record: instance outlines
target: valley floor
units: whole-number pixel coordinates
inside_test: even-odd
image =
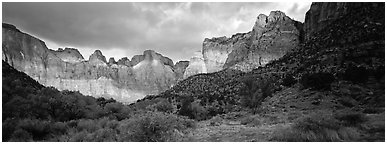
[[[380,142],[385,141],[385,113],[383,107],[371,113],[362,111],[356,107],[344,107],[340,104],[340,100],[336,99],[332,93],[319,92],[307,90],[300,90],[297,88],[288,88],[277,93],[271,98],[272,102],[262,104],[268,109],[265,109],[266,113],[254,114],[247,112],[241,112],[238,114],[227,114],[215,117],[211,119],[197,122],[196,128],[188,131],[187,134],[182,134],[184,138],[182,141],[203,142],[253,142],[276,141],[289,141],[287,140],[281,140],[282,135],[278,134],[301,120],[302,118],[309,117],[316,119],[317,123],[325,120],[323,115],[330,115],[336,119],[340,120],[345,119],[348,121],[355,121],[350,125],[346,125],[344,129],[350,136],[352,132],[355,137],[341,141],[362,141],[366,142],[375,141]],[[305,125],[311,125],[315,123],[301,121]],[[332,135],[341,135],[340,129],[338,132]],[[324,96],[324,101],[320,101],[321,96]],[[337,141],[333,137],[331,141]],[[336,117],[346,117],[340,119]]]
[[[269,141],[271,135],[275,129],[279,127],[283,127],[283,124],[270,125],[266,125],[257,127],[253,127],[240,124],[240,121],[225,121],[224,123],[217,126],[211,126],[209,121],[205,121],[198,124],[198,128],[194,130],[188,135],[189,139],[186,141],[203,142],[258,142]]]

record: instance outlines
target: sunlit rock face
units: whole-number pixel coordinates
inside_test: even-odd
[[[183,77],[184,79],[189,77],[190,76],[197,74],[203,73],[207,73],[207,70],[206,65],[203,58],[201,53],[200,52],[196,52],[194,56],[190,59],[189,64],[184,73]]]
[[[131,66],[131,61],[126,57],[124,57],[120,59],[117,61],[118,66],[119,65],[127,66],[131,67],[132,65]]]
[[[203,43],[203,56],[208,72],[215,72],[227,68],[231,68],[245,71],[249,71],[260,66],[263,66],[272,60],[280,58],[289,50],[297,46],[302,38],[302,23],[293,20],[280,11],[272,11],[269,16],[262,14],[258,16],[252,31],[245,33],[239,33],[234,35],[230,38],[222,37],[219,38],[205,39]]]
[[[173,64],[172,60],[148,49],[144,54],[133,57],[131,62],[128,58],[119,59],[117,63],[112,57],[107,63],[105,56],[97,49],[89,58],[89,60],[84,60],[79,51],[73,48],[69,48],[54,50],[49,50],[46,46],[44,42],[38,39],[20,31],[13,26],[8,24],[3,24],[2,33],[2,40],[3,44],[2,51],[2,59],[18,70],[24,72],[45,86],[53,86],[60,90],[70,90],[79,91],[84,94],[96,97],[102,97],[113,98],[119,101],[127,103],[133,102],[138,99],[142,98],[149,94],[157,94],[169,88],[176,83],[176,75],[173,68]]]
[[[84,58],[83,57],[77,49],[73,48],[66,48],[64,49],[60,48],[57,50],[49,50],[62,60],[66,62],[74,63],[84,61]]]
[[[144,60],[133,66],[133,71],[136,77],[136,81],[140,82],[139,83],[139,89],[143,91],[147,91],[151,94],[155,94],[159,92],[164,91],[171,87],[176,81],[176,76],[173,70],[173,69],[174,68],[169,65],[163,65],[166,63],[162,60],[166,58],[164,57],[160,54],[159,54],[152,50],[145,50],[143,56],[144,56]]]
[[[178,81],[183,80],[183,77],[187,67],[188,67],[189,63],[189,61],[181,61],[177,62],[174,66],[175,71],[176,75],[176,78]]]
[[[249,34],[235,34],[230,38],[224,37],[214,38],[210,39],[206,38],[203,43],[203,56],[206,66],[207,70],[209,73],[218,71],[222,70],[226,62],[229,55],[233,50],[240,49],[241,47],[245,47],[248,40],[249,40],[250,36]]]

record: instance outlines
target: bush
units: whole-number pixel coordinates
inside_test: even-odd
[[[334,74],[329,73],[321,72],[318,73],[304,74],[301,78],[300,82],[304,88],[311,88],[315,90],[330,90],[331,86],[331,84],[335,79],[333,75]]]
[[[365,67],[359,67],[351,65],[345,71],[343,77],[344,80],[350,81],[356,83],[363,83],[367,81],[368,80],[369,72]]]
[[[169,141],[176,141],[179,137],[175,134],[179,134],[179,130],[180,131],[186,130],[185,129],[194,127],[194,121],[185,118],[179,117],[171,114],[156,112],[148,112],[146,113],[138,114],[129,119],[122,121],[119,127],[119,131],[120,135],[119,136],[118,141],[131,141],[146,142]]]
[[[174,106],[166,99],[162,99],[161,101],[157,103],[147,107],[147,109],[151,110],[152,111],[156,111],[169,113],[173,113],[174,109]]]
[[[230,113],[223,114],[223,118],[226,119],[230,120],[234,120],[247,115],[249,113],[245,111],[240,111],[238,112],[228,112]]]
[[[252,116],[247,116],[241,119],[241,124],[244,125],[254,126],[258,126],[262,125],[262,120],[260,116],[256,115],[250,115]]]
[[[297,83],[297,81],[292,75],[288,74],[282,79],[282,83],[281,84],[285,86],[289,87]]]
[[[11,137],[13,137],[8,141],[15,142],[26,142],[33,141],[32,135],[28,132],[22,129],[19,129],[17,130],[13,133]]]
[[[274,85],[272,80],[270,80],[270,77],[257,77],[259,78],[253,77],[247,77],[241,80],[241,81],[245,86],[242,90],[241,88],[241,93],[240,93],[242,97],[241,100],[241,104],[246,107],[253,109],[258,108],[263,100],[267,97],[270,97],[274,91]]]
[[[297,142],[301,141],[306,142],[313,142],[336,141],[355,141],[359,137],[359,133],[357,132],[356,128],[352,127],[346,127],[342,125],[339,121],[328,115],[314,115],[312,116],[306,117],[296,120],[294,124],[288,127],[278,129],[275,131],[271,140],[278,141],[288,141],[292,142],[296,141]]]
[[[223,123],[223,119],[221,117],[217,116],[213,117],[210,119],[210,126],[218,126],[222,124]]]
[[[34,141],[43,140],[50,134],[50,123],[47,121],[40,120],[36,119],[26,119],[19,121],[18,126],[17,124],[16,129],[22,129],[31,134]]]
[[[341,112],[336,114],[335,117],[336,119],[340,120],[343,124],[345,126],[358,126],[363,123],[367,121],[367,119],[365,115],[363,113],[350,111],[343,111]]]
[[[82,119],[78,121],[77,128],[78,131],[82,131],[85,130],[89,132],[93,132],[99,129],[100,128],[98,124],[97,126],[97,122],[94,120],[84,119]]]

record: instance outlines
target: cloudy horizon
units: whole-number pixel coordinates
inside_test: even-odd
[[[55,49],[66,47],[73,47],[79,50],[86,60],[97,49],[101,50],[107,59],[114,57],[116,61],[120,58],[125,57],[131,58],[132,56],[142,54],[144,50],[151,49],[159,53],[172,59],[174,63],[181,60],[189,60],[192,55],[197,51],[201,51],[202,47],[202,43],[205,38],[220,37],[224,36],[229,37],[234,34],[247,32],[251,30],[258,15],[261,14],[269,15],[270,11],[280,10],[291,18],[304,23],[304,17],[306,12],[310,7],[311,2],[269,3],[264,2],[250,3],[206,3],[198,2],[190,3],[186,2],[172,3],[168,2],[162,3],[90,3],[19,3],[2,2],[3,22],[14,25],[23,32],[30,34],[44,41],[49,49]]]

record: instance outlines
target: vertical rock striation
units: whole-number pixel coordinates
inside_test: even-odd
[[[174,66],[172,60],[160,54],[150,50],[145,51],[143,55],[134,56],[131,61],[127,58],[120,58],[117,63],[112,57],[107,62],[105,57],[100,50],[96,50],[89,58],[89,60],[85,60],[78,50],[72,48],[68,48],[55,50],[49,50],[46,46],[44,42],[25,33],[23,33],[14,26],[7,24],[3,24],[2,33],[2,59],[18,70],[24,72],[45,86],[53,86],[61,90],[70,90],[79,91],[84,94],[99,97],[113,98],[119,101],[129,103],[141,98],[149,94],[157,94],[171,87],[176,81],[176,75],[174,71]]]
[[[176,78],[178,81],[183,80],[183,77],[187,67],[188,67],[189,63],[189,61],[181,61],[177,62],[174,66],[176,75]]]
[[[184,73],[183,78],[184,79],[188,78],[190,76],[197,74],[203,73],[207,73],[207,70],[206,65],[201,53],[199,52],[195,52],[195,55],[190,59],[189,64]]]
[[[269,61],[277,59],[281,57],[288,51],[298,45],[302,39],[302,23],[291,19],[282,12],[278,11],[272,11],[269,16],[262,14],[258,16],[252,31],[245,33],[239,33],[234,35],[230,38],[224,37],[214,38],[210,39],[206,38],[203,43],[203,57],[208,72],[215,72],[227,68],[231,68],[244,71],[249,71],[260,66],[265,66]]]

